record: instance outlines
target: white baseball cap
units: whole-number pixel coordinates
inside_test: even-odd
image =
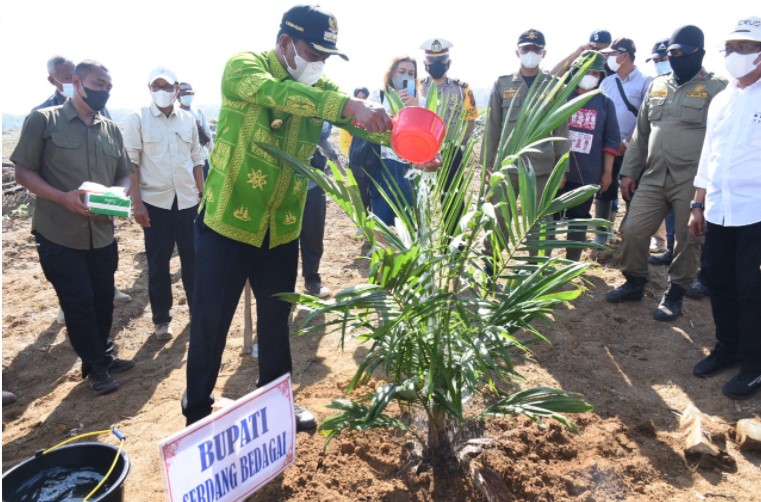
[[[747,40],[761,42],[761,18],[754,16],[742,19],[737,24],[734,30],[730,34],[727,39],[727,41],[734,41]]]
[[[177,84],[177,79],[175,75],[172,71],[165,67],[159,66],[150,71],[148,85],[153,84],[157,80],[161,78],[165,80],[170,84]]]

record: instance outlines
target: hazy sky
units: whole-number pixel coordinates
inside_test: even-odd
[[[1,108],[6,113],[24,113],[47,98],[54,88],[47,82],[46,62],[53,54],[61,54],[77,62],[86,58],[97,59],[110,69],[114,85],[108,108],[137,108],[150,102],[147,81],[150,68],[161,64],[173,69],[180,79],[194,84],[198,104],[219,103],[220,76],[226,60],[235,52],[272,49],[283,12],[296,3],[292,0],[252,0],[162,1],[132,0],[128,2],[85,0],[64,1],[0,0],[0,28]],[[533,27],[545,33],[548,52],[544,66],[549,68],[583,42],[595,28],[607,28],[615,37],[624,36],[634,39],[638,49],[636,63],[644,72],[653,73],[651,63],[644,63],[655,40],[670,36],[674,29],[684,24],[697,24],[706,33],[706,69],[727,75],[718,50],[737,21],[744,16],[761,15],[758,3],[745,0],[706,4],[644,0],[625,2],[571,2],[567,1],[519,2],[480,0],[423,2],[408,0],[363,1],[353,0],[323,0],[318,3],[336,15],[339,28],[338,47],[350,57],[349,63],[333,56],[326,65],[326,74],[348,91],[360,85],[378,88],[391,57],[405,53],[422,59],[421,43],[428,38],[443,37],[453,42],[451,76],[467,81],[475,88],[490,88],[497,76],[515,71],[518,62],[514,52],[519,33]]]

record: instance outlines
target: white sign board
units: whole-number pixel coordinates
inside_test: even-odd
[[[161,441],[160,450],[169,499],[174,502],[209,502],[242,500],[270,481],[295,461],[295,421],[290,373],[239,399],[229,406]]]

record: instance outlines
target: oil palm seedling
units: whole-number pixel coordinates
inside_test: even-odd
[[[593,196],[599,187],[590,185],[556,197],[564,177],[567,155],[557,164],[543,193],[537,193],[534,173],[525,156],[543,142],[563,140],[549,136],[591,97],[591,93],[572,99],[573,92],[587,65],[575,74],[532,87],[510,135],[503,131],[493,172],[474,160],[475,139],[464,146],[462,166],[477,166],[461,169],[448,188],[445,174],[464,135],[466,123],[462,115],[450,117],[439,173],[417,173],[413,180],[417,201],[412,207],[406,207],[398,189],[382,194],[396,211],[395,225],[387,225],[365,211],[353,176],[332,166],[332,177],[312,169],[272,148],[270,152],[289,161],[295,171],[316,181],[363,232],[370,245],[368,283],[347,287],[328,301],[295,293],[283,296],[310,309],[302,330],[340,330],[341,347],[347,336],[356,336],[369,346],[343,398],[332,401],[329,406],[339,412],[323,421],[319,429],[330,440],[343,430],[394,427],[409,431],[421,445],[421,459],[453,459],[464,443],[469,421],[492,417],[525,415],[540,423],[548,416],[576,430],[565,414],[592,410],[579,395],[558,389],[537,388],[508,393],[521,378],[513,362],[531,356],[530,345],[537,341],[549,341],[537,326],[551,324],[553,309],[580,296],[581,288],[574,282],[590,265],[551,256],[554,248],[595,244],[559,242],[555,238],[567,232],[569,222],[551,217]],[[373,375],[386,382],[367,393],[360,384]],[[433,87],[425,106],[444,112]],[[404,415],[422,417],[422,429],[405,420]],[[388,99],[395,109],[402,103],[391,89]],[[576,223],[603,225],[598,219]],[[491,243],[489,253],[484,253],[484,241]],[[402,413],[388,406],[397,403]],[[320,326],[308,323],[322,318]]]

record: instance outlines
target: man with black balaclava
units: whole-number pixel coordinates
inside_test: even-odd
[[[671,37],[668,53],[673,73],[656,77],[653,81],[640,110],[632,139],[625,155],[621,172],[621,192],[624,199],[630,202],[627,217],[622,227],[623,239],[622,271],[626,281],[623,285],[608,292],[606,300],[613,303],[642,300],[648,275],[648,250],[650,238],[670,210],[674,212],[676,229],[674,258],[669,268],[669,285],[654,315],[655,320],[672,321],[682,314],[682,300],[686,290],[691,286],[697,274],[699,258],[699,244],[690,238],[687,225],[690,215],[696,173],[706,129],[707,112],[711,100],[726,87],[727,81],[707,72],[702,66],[704,54],[704,34],[698,27],[689,25],[677,29]]]

